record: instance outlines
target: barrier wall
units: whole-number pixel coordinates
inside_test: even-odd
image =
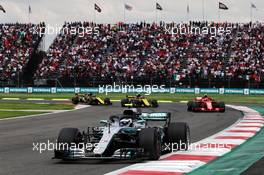
[[[87,87],[83,88],[83,87],[62,88],[50,87],[46,88],[38,87],[34,87],[18,88],[10,87],[0,88],[0,93],[54,93],[52,94],[59,93],[113,93],[111,92],[118,93],[143,93],[147,94],[156,93],[178,93],[199,94],[237,94],[250,95],[250,94],[254,95],[259,95],[264,94],[264,89],[245,89],[223,88],[174,88],[176,87],[167,88],[160,86],[149,86],[127,87],[126,88],[119,86],[121,87],[115,86],[116,87],[110,86],[105,86],[103,87]]]

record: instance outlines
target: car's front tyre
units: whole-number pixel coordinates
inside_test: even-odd
[[[111,105],[112,104],[109,98],[105,98],[104,101],[105,105]]]
[[[130,103],[128,102],[130,101],[126,98],[127,99],[122,99],[121,102],[121,107],[126,107],[126,104]]]
[[[159,105],[157,101],[158,100],[151,100],[151,103],[152,107],[157,108]]]
[[[161,146],[161,142],[159,133],[157,129],[155,128],[145,128],[141,130],[139,134],[139,146],[143,148],[145,152],[149,153],[148,154],[148,158],[151,160],[157,160],[160,158]]]
[[[171,148],[170,152],[172,152],[174,149],[179,150],[188,150],[188,149],[190,142],[190,130],[188,124],[183,122],[177,122],[173,123],[170,123],[167,129],[167,144],[169,144],[171,145],[170,149]]]
[[[66,159],[67,159],[68,154],[69,150],[72,145],[73,144],[78,145],[81,141],[82,140],[82,136],[80,132],[77,128],[65,128],[61,129],[58,136],[57,143],[58,147],[54,150],[55,156],[55,158]]]
[[[190,100],[187,104],[187,111],[192,111],[193,106],[193,102],[191,101]]]

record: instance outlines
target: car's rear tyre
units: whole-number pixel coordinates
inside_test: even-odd
[[[167,141],[171,146],[171,150],[169,151],[172,151],[172,148],[178,150],[188,150],[188,147],[190,143],[190,130],[188,124],[183,122],[177,122],[173,123],[170,123],[167,129]]]
[[[86,99],[86,104],[89,105],[97,105],[98,103],[97,102],[90,99]]]
[[[148,154],[148,158],[151,160],[158,160],[160,156],[161,148],[161,143],[159,134],[157,129],[155,128],[145,128],[141,130],[139,134],[139,146],[143,148],[145,152],[149,153]]]
[[[112,104],[109,98],[105,98],[104,101],[105,105],[111,105]]]
[[[129,101],[126,97],[126,99],[122,99],[121,102],[121,107],[125,107],[125,104],[129,103]]]
[[[136,99],[132,100],[132,106],[135,107],[142,107],[142,102],[140,100]],[[144,104],[144,106],[145,106],[145,105]]]
[[[157,101],[158,100],[151,100],[151,106],[155,108],[157,108],[159,105]]]
[[[79,98],[77,97],[73,97],[72,99],[72,103],[76,105],[77,104],[79,103]]]

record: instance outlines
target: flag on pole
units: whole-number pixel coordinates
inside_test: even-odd
[[[219,3],[219,9],[226,10],[228,10],[228,7],[224,4],[220,2]]]
[[[124,5],[125,7],[125,9],[130,11],[134,8],[130,5],[126,4]]]
[[[6,12],[2,5],[0,5],[0,10],[4,12],[5,14]]]
[[[101,11],[102,11],[100,7],[95,3],[94,5],[94,9],[99,13],[101,13]]]
[[[159,10],[163,10],[160,4],[156,3],[156,9]]]
[[[189,6],[188,4],[187,6],[187,13],[189,14],[190,11]]]
[[[256,5],[252,3],[251,4],[251,8],[257,9]]]
[[[32,13],[31,6],[29,4],[28,13],[31,14]]]

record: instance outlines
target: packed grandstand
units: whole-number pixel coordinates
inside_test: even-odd
[[[0,50],[0,74],[2,86],[9,85],[9,86],[16,85],[17,81],[31,85],[53,86],[57,81],[65,86],[95,86],[99,84],[104,84],[116,82],[160,84],[190,87],[250,87],[257,88],[264,87],[264,25],[260,23],[245,23],[247,24],[229,23],[191,22],[184,27],[195,26],[200,28],[207,27],[221,27],[225,30],[228,26],[231,30],[229,34],[225,33],[214,36],[210,34],[184,33],[170,34],[167,29],[169,27],[176,27],[180,25],[175,23],[166,23],[162,22],[149,24],[144,22],[133,24],[129,24],[119,23],[114,25],[110,24],[98,24],[86,22],[65,23],[65,24],[48,49],[42,56],[38,55],[39,47],[43,41],[45,36],[39,35],[39,27],[43,28],[44,23],[38,24],[0,24],[1,45]],[[98,33],[85,33],[81,35],[83,27],[97,28]],[[64,32],[73,27],[81,30],[76,33]]]
[[[40,28],[44,24],[42,23],[38,25],[32,24],[20,24],[0,24],[0,38],[1,36],[0,45],[0,75],[2,81],[10,79],[12,80],[16,79],[23,70],[24,66],[27,64],[33,53],[34,48],[39,44],[39,40],[41,36],[40,36],[38,32]]]

